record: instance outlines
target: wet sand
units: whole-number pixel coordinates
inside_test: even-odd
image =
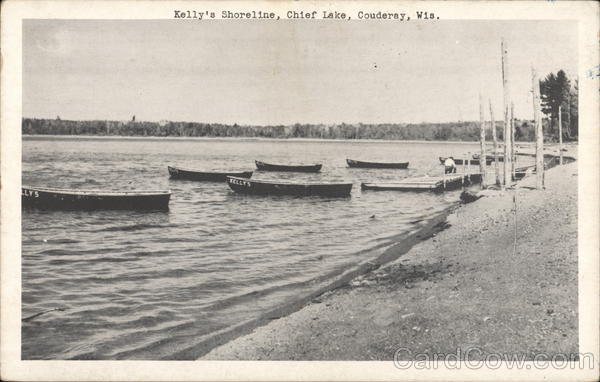
[[[531,358],[538,353],[574,353],[578,352],[577,268],[577,162],[554,168],[546,172],[546,190],[535,190],[535,176],[527,177],[518,183],[517,191],[484,191],[485,196],[473,203],[462,205],[448,217],[448,228],[419,243],[398,259],[365,275],[354,279],[346,286],[320,296],[298,311],[288,316],[277,318],[247,334],[212,350],[201,359],[218,360],[391,360],[398,348],[403,348],[401,359],[413,359],[417,353],[435,353],[456,354],[459,347],[463,353],[471,348],[470,359],[477,359],[491,353],[519,354]],[[514,212],[516,194],[516,221]]]

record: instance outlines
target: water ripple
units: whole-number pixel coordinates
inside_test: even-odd
[[[62,139],[32,138],[23,141],[23,183],[43,186],[122,190],[145,189],[172,189],[170,212],[144,213],[128,211],[24,211],[22,221],[22,317],[57,308],[65,310],[48,312],[22,324],[22,359],[163,359],[193,345],[200,337],[262,315],[266,311],[311,292],[316,283],[368,259],[367,249],[385,247],[458,201],[458,192],[441,195],[360,191],[360,182],[392,181],[441,171],[437,158],[477,149],[463,145],[374,142],[326,142],[168,139],[162,140],[134,139]],[[245,196],[233,193],[225,183],[201,183],[168,179],[167,164],[203,169],[253,169],[255,159],[267,159],[271,162],[323,162],[323,172],[316,174],[254,172],[253,178],[307,181],[346,181],[354,183],[352,197],[343,199]],[[410,162],[410,170],[388,170],[348,169],[344,158]]]

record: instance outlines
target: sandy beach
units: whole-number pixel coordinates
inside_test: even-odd
[[[372,272],[354,279],[348,285],[320,296],[295,313],[274,320],[250,333],[214,349],[201,359],[214,360],[391,360],[398,349],[403,348],[400,359],[412,359],[419,353],[431,354],[435,353],[456,354],[458,350],[477,349],[469,353],[470,360],[492,353],[520,354],[530,359],[536,354],[576,353],[578,349],[577,272],[577,162],[546,171],[545,190],[535,190],[535,175],[526,177],[517,184],[516,190],[498,191],[484,191],[485,196],[473,203],[461,205],[446,219],[449,227],[416,245],[407,253],[396,260]]]

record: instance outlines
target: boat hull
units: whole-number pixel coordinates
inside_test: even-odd
[[[171,194],[169,191],[136,193],[132,192],[121,193],[113,192],[89,192],[91,191],[80,192],[69,190],[41,188],[22,186],[22,207],[51,210],[163,210],[168,210],[168,207]]]
[[[515,168],[515,172],[514,177],[515,180],[519,180],[523,178],[528,175],[531,175],[536,173],[536,165],[531,165],[529,166],[525,166],[517,168]]]
[[[467,164],[467,160],[459,159],[455,159],[457,158],[453,159],[456,165],[460,165]],[[478,165],[480,164],[480,160],[478,159],[470,159],[469,161],[471,165]],[[443,164],[447,158],[445,157],[439,157],[440,162]],[[490,165],[492,164],[492,160],[486,160],[486,165]]]
[[[263,171],[293,172],[318,172],[322,169],[322,164],[306,165],[283,165],[271,164],[259,161],[255,161],[256,166],[258,170]]]
[[[346,159],[347,163],[349,167],[358,168],[371,168],[394,169],[404,169],[408,168],[409,162],[386,163],[380,162],[367,162],[354,160],[350,159]]]
[[[227,182],[227,176],[231,176],[243,178],[251,178],[253,171],[235,172],[209,172],[189,170],[168,166],[169,176],[170,174],[171,179],[186,180],[199,181],[222,182]]]
[[[352,183],[333,183],[325,184],[309,183],[305,184],[297,183],[280,183],[263,181],[259,181],[234,177],[228,177],[227,182],[230,188],[237,193],[257,195],[281,195],[304,196],[346,197],[350,195],[352,187]]]
[[[493,162],[495,161],[494,155],[486,155],[486,162],[490,161]],[[478,154],[474,154],[473,153],[472,158],[479,161],[480,157],[480,155]],[[504,162],[504,156],[502,155],[498,155],[498,161],[500,162]]]

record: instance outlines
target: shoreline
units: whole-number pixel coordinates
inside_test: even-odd
[[[200,359],[207,360],[391,360],[399,348],[408,349],[401,357],[412,360],[416,354],[456,354],[457,349],[477,349],[476,356],[502,352],[522,355],[530,359],[536,354],[578,353],[577,258],[577,162],[553,168],[546,173],[546,191],[534,190],[535,176],[527,177],[517,183],[516,194],[517,220],[512,212],[514,191],[482,191],[484,197],[474,203],[459,206],[447,218],[448,229],[433,233],[428,240],[420,241],[394,260],[317,297],[289,315],[272,318],[269,322],[214,348]],[[577,157],[576,151],[564,154]]]
[[[168,360],[197,359],[204,356],[213,350],[231,341],[243,336],[260,327],[266,325],[273,320],[288,316],[297,312],[307,305],[319,300],[320,297],[343,287],[353,280],[396,260],[411,250],[412,247],[425,240],[434,236],[445,228],[446,219],[457,206],[453,205],[438,215],[425,221],[424,225],[411,232],[397,235],[397,239],[391,244],[359,251],[369,259],[359,263],[353,268],[345,269],[340,272],[336,270],[307,282],[318,285],[313,291],[281,306],[270,310],[255,318],[204,336],[196,344],[178,350],[163,358]]]
[[[171,140],[175,141],[182,140],[215,141],[213,140],[232,141],[236,140],[243,141],[254,141],[263,142],[280,141],[303,142],[348,142],[357,143],[361,142],[370,143],[399,143],[422,144],[447,144],[470,145],[479,145],[479,141],[462,141],[440,140],[398,140],[376,139],[337,139],[315,138],[279,138],[257,137],[228,137],[206,136],[138,136],[104,135],[67,135],[45,134],[21,134],[22,140],[57,140],[64,139],[75,140],[79,139],[98,140]],[[516,141],[515,144],[534,147],[536,142],[526,141]],[[558,145],[558,143],[550,142],[544,145],[545,150]],[[577,141],[573,142],[564,142],[563,145],[569,147],[578,145]],[[486,146],[492,146],[494,142],[486,141]],[[500,141],[499,146],[503,146]]]

